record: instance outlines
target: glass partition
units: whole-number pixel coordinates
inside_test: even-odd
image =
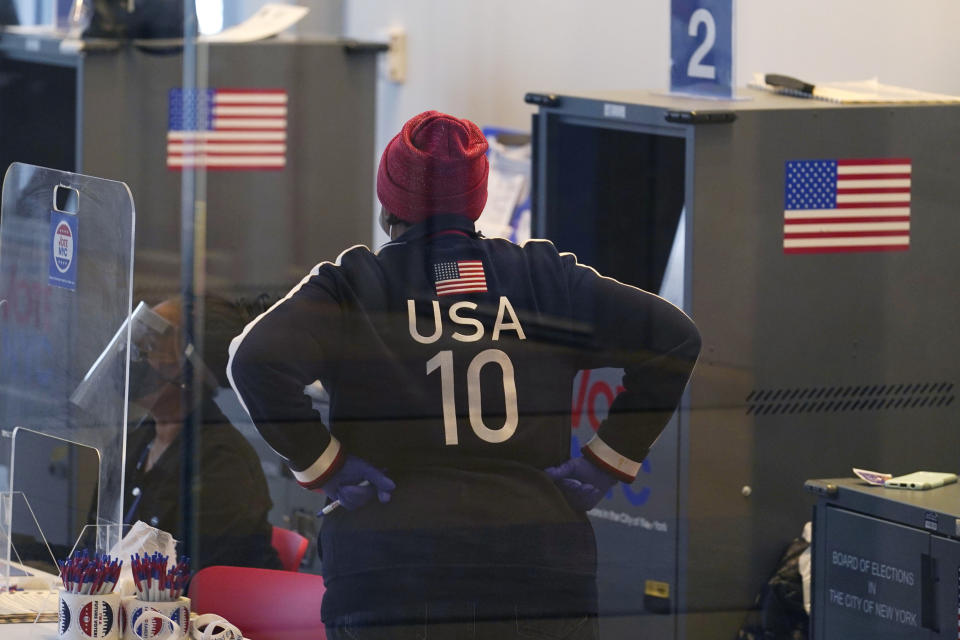
[[[60,542],[69,549],[84,524],[115,524],[121,522],[127,378],[128,332],[117,333],[129,316],[133,266],[133,199],[123,183],[16,163],[5,173],[0,221],[0,419],[3,429],[13,432],[10,478],[14,492],[29,485],[35,507],[41,502],[40,493],[75,504],[71,508],[51,509],[53,521],[68,527]],[[72,401],[74,394],[96,362],[93,390],[81,405]],[[37,470],[68,476],[61,490],[48,483],[38,483]],[[104,349],[113,343],[117,348],[103,359]],[[76,468],[78,456],[90,462]],[[75,452],[94,451],[93,459]],[[54,439],[44,446],[41,435]],[[84,486],[94,487],[89,491],[79,491]]]
[[[58,597],[56,589],[60,582],[55,553],[47,542],[41,525],[26,495],[19,491],[2,491],[0,495],[0,547],[3,551],[0,563],[0,623],[28,623],[56,621],[56,614]]]
[[[55,575],[59,573],[58,568],[41,544],[33,527],[21,528],[36,521],[46,543],[56,558],[65,559],[84,528],[96,524],[99,492],[100,453],[97,448],[18,426],[13,430],[11,484],[17,492],[29,497],[32,517],[28,518],[19,510],[14,511],[11,526],[14,539],[20,538],[19,562],[31,562],[33,566]],[[106,538],[91,550],[107,551],[112,541]]]

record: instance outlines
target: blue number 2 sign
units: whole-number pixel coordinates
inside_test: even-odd
[[[732,48],[733,0],[671,0],[671,91],[675,92],[720,97],[732,97]]]

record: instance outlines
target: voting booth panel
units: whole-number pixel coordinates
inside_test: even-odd
[[[703,638],[734,635],[759,589],[774,571],[781,554],[810,517],[810,499],[801,491],[805,478],[848,472],[850,466],[904,472],[921,468],[955,470],[960,446],[956,396],[958,335],[951,327],[958,310],[956,240],[960,231],[960,186],[953,178],[960,166],[950,142],[960,135],[960,106],[941,104],[889,105],[841,105],[750,91],[746,100],[719,102],[640,92],[574,95],[529,94],[527,101],[541,106],[534,120],[534,230],[605,274],[655,292],[665,292],[672,271],[681,293],[669,295],[697,322],[705,344],[674,431],[668,429],[651,451],[652,471],[642,482],[655,495],[671,495],[668,537],[643,541],[624,526],[611,533],[603,522],[599,532],[601,592],[606,613],[637,614],[666,609],[677,614],[676,637]],[[663,572],[663,556],[670,555],[669,598],[652,598],[647,580]],[[894,181],[872,193],[861,184],[879,173]],[[623,505],[624,518],[649,518],[646,505]],[[637,559],[629,581],[614,568],[624,556]],[[635,624],[653,624],[649,615]]]
[[[337,255],[346,246],[370,242],[374,144],[376,55],[381,45],[317,38],[278,39],[248,43],[212,43],[198,46],[199,90],[184,92],[182,46],[177,43],[88,41],[80,52],[61,47],[61,39],[0,33],[0,114],[6,122],[19,122],[17,129],[0,124],[0,164],[21,161],[124,180],[137,195],[140,222],[136,242],[136,291],[173,292],[179,288],[181,185],[183,167],[204,168],[207,288],[253,293],[286,291],[319,261]]]

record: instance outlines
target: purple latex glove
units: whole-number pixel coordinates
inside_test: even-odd
[[[571,506],[580,511],[590,511],[618,481],[617,478],[582,457],[576,457],[567,460],[559,466],[551,467],[544,470],[560,489]]]
[[[381,503],[385,503],[390,500],[392,491],[396,488],[395,483],[374,466],[362,459],[348,454],[343,465],[322,487],[323,491],[333,500],[337,500],[344,509],[354,510],[365,505],[376,495]]]

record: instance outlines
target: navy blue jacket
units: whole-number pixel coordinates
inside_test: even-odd
[[[374,253],[363,247],[348,248],[334,263],[321,263],[279,303],[251,323],[231,344],[230,380],[263,437],[289,464],[299,482],[309,488],[321,487],[350,453],[385,469],[397,485],[390,504],[372,504],[351,513],[340,508],[325,519],[322,536],[324,574],[330,590],[336,581],[380,571],[413,571],[441,567],[513,568],[587,576],[595,573],[595,547],[587,518],[572,509],[542,470],[570,456],[572,381],[578,370],[605,367],[624,368],[623,389],[584,454],[623,480],[630,481],[677,406],[699,352],[700,336],[688,316],[658,296],[604,277],[544,240],[518,246],[505,240],[480,238],[470,221],[460,216],[435,216]],[[325,426],[302,389],[318,379],[330,394],[329,424]]]

